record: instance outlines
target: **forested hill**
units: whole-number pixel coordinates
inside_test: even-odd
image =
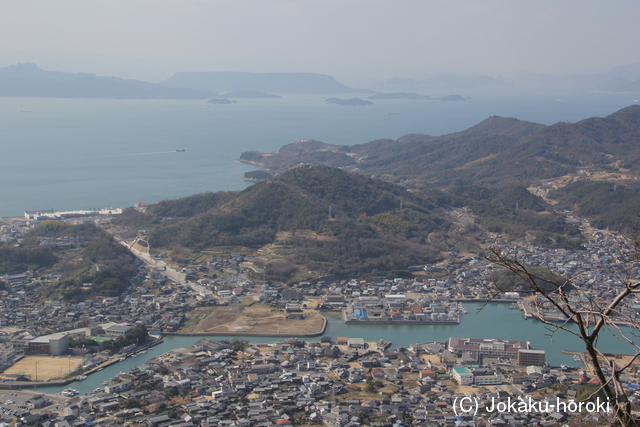
[[[118,296],[131,284],[131,280],[137,272],[137,260],[129,251],[103,230],[91,223],[76,225],[71,225],[60,221],[47,220],[25,234],[20,245],[6,243],[0,244],[0,274],[16,271],[36,271],[43,276],[49,273],[61,276],[61,280],[53,282],[37,290],[41,297],[56,299],[79,300],[94,296]]]
[[[181,247],[199,251],[224,246],[238,246],[255,249],[276,243],[289,247],[289,253],[282,257],[294,270],[303,265],[309,270],[345,274],[377,271],[381,273],[396,270],[405,270],[410,265],[435,261],[438,257],[437,250],[427,243],[429,234],[445,224],[446,220],[428,198],[415,196],[402,187],[327,167],[298,167],[290,170],[273,180],[257,184],[241,192],[229,200],[216,204],[209,210],[167,226],[154,228],[150,235],[151,247],[170,249]]]
[[[269,156],[254,152],[242,153],[240,159],[260,165],[273,174],[298,164],[322,164],[357,169],[366,174],[376,176],[417,188],[423,188],[446,185],[503,185],[516,183],[527,187],[542,180],[578,172],[582,168],[589,167],[640,172],[640,106],[633,105],[604,118],[592,118],[573,124],[563,123],[547,126],[510,118],[492,117],[465,131],[439,137],[409,135],[395,140],[382,140],[351,146],[336,146],[316,141],[312,144],[295,143],[296,150],[291,150],[292,143]]]
[[[352,146],[339,146],[311,140],[285,145],[277,153],[266,154],[255,152],[242,152],[240,159],[260,166],[274,176],[300,163],[327,165],[355,171],[414,189],[427,189],[466,186],[479,186],[497,188],[516,185],[532,189],[535,193],[556,198],[557,208],[575,209],[602,226],[615,229],[634,210],[640,189],[640,106],[633,105],[603,118],[591,118],[575,123],[559,123],[549,126],[515,119],[494,116],[462,132],[438,137],[416,134],[406,135],[396,140],[378,140]],[[605,202],[613,199],[605,193],[615,187],[618,191],[613,204],[608,203],[609,209],[605,210],[587,207],[590,197],[584,186],[565,186],[574,181],[593,181],[612,185],[586,186],[596,190],[593,199]]]
[[[198,254],[233,251],[246,254],[270,254],[265,264],[277,280],[288,280],[303,272],[328,273],[344,275],[362,274],[395,277],[406,273],[409,265],[422,265],[439,261],[449,249],[457,245],[458,249],[478,250],[483,228],[493,231],[505,231],[521,238],[525,235],[556,239],[572,233],[570,227],[542,200],[520,187],[489,190],[478,188],[459,188],[444,192],[438,190],[410,191],[405,187],[334,168],[322,166],[301,166],[290,170],[269,181],[256,184],[239,193],[217,193],[203,194],[150,206],[145,214],[130,208],[115,223],[131,230],[150,227],[149,242],[152,250],[169,253],[177,261],[187,264],[198,258]],[[454,224],[455,216],[451,213],[466,206],[484,216],[478,223]]]

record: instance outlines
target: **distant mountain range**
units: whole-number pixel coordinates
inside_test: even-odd
[[[311,73],[261,73],[239,72],[179,72],[160,84],[173,88],[182,87],[200,90],[231,91],[249,90],[266,92],[300,94],[323,94],[356,93],[363,91],[345,86],[339,83],[332,77],[327,75]]]
[[[205,99],[216,95],[211,91],[195,90],[188,88],[173,88],[137,80],[126,80],[115,77],[100,77],[93,74],[59,72],[42,70],[34,64],[27,63],[7,67],[0,69],[0,96],[17,97],[83,98],[153,99],[159,98],[168,99]]]
[[[386,82],[379,85],[375,89],[384,90],[409,90],[413,91],[418,90],[425,90],[441,88],[463,88],[486,87],[495,87],[512,86],[508,80],[501,78],[496,78],[488,76],[475,74],[468,75],[450,74],[441,74],[443,75],[427,76],[414,79],[394,77]]]
[[[636,92],[640,90],[640,64],[617,67],[605,73],[586,75],[558,76],[537,74],[521,74],[507,79],[475,74],[468,75],[446,74],[409,79],[395,77],[369,90],[345,86],[328,75],[309,73],[196,72],[180,72],[159,84],[144,81],[101,76],[87,73],[73,73],[42,70],[32,63],[22,63],[0,69],[0,96],[22,97],[83,98],[155,99],[256,98],[274,98],[281,94],[343,94],[348,93],[377,94],[373,99],[429,99],[425,95],[397,92],[402,91],[428,90],[435,88],[460,88],[514,86],[552,86],[575,87],[590,90],[621,92]]]
[[[416,189],[423,189],[481,185],[490,188],[518,185],[543,195],[551,196],[564,187],[582,192],[580,196],[570,197],[560,196],[560,201],[572,199],[578,204],[587,201],[588,196],[584,191],[566,184],[586,181],[616,184],[618,203],[609,202],[607,210],[592,210],[590,215],[604,226],[618,226],[623,218],[633,213],[640,183],[640,106],[633,105],[604,118],[590,118],[574,124],[560,123],[550,126],[509,118],[494,116],[465,131],[439,137],[415,134],[407,135],[396,140],[378,140],[354,146],[337,146],[312,140],[295,142],[284,146],[277,152],[266,155],[258,152],[241,153],[240,160],[259,165],[273,176],[299,164],[324,165],[356,171]]]
[[[239,73],[231,72],[215,73],[178,73],[161,84],[157,84],[136,80],[127,80],[114,77],[103,77],[85,73],[73,73],[42,70],[34,64],[26,63],[11,66],[0,69],[0,96],[19,97],[84,98],[153,99],[205,99],[218,96],[219,92],[231,91],[221,97],[250,98],[275,98],[279,96],[263,92],[319,94],[360,92],[335,81],[331,76],[319,74],[303,73]]]
[[[635,81],[640,80],[640,64],[630,64],[628,65],[616,67],[608,71],[602,73],[588,74],[562,75],[558,75],[527,73],[522,73],[510,78],[511,84],[519,86],[529,86],[568,87],[581,88],[591,90],[596,90],[607,91],[607,88],[597,88],[610,84],[610,82],[620,79],[631,81]],[[630,92],[637,91],[637,89],[628,88]],[[612,91],[619,91],[618,88]]]
[[[464,131],[438,137],[414,134],[394,140],[379,140],[352,146],[336,146],[312,140],[301,141],[286,145],[277,152],[266,155],[255,152],[242,153],[240,159],[260,165],[274,175],[301,163],[345,167],[352,165],[368,175],[394,175],[398,181],[409,181],[418,187],[450,185],[454,183],[500,185],[506,182],[530,185],[542,178],[550,178],[576,172],[582,168],[592,167],[624,171],[640,174],[640,105],[633,105],[604,118],[590,118],[574,124],[562,123],[548,126],[516,119],[493,116]]]
[[[494,77],[478,74],[470,74],[464,75],[452,73],[432,75],[427,75],[415,78],[407,78],[395,77],[375,87],[375,89],[387,91],[426,90],[441,88],[449,88],[502,87],[514,86],[523,87],[571,87],[592,90],[609,91],[609,86],[614,85],[616,81],[620,82],[624,81],[628,84],[618,84],[612,87],[610,91],[624,91],[631,92],[638,91],[638,81],[640,81],[640,64],[632,64],[613,68],[607,72],[591,74],[557,75],[534,73],[520,73],[507,77]]]
[[[609,92],[640,92],[640,79],[633,81],[623,78],[619,77],[611,80],[601,85],[595,87],[594,90],[598,91]]]

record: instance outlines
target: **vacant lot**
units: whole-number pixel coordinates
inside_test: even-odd
[[[186,323],[179,333],[214,335],[218,334],[231,335],[257,335],[290,337],[316,335],[323,334],[326,322],[324,317],[314,310],[304,310],[305,319],[286,319],[286,314],[281,310],[260,304],[255,304],[250,306],[232,306],[206,307],[195,309],[188,314]]]
[[[78,357],[61,357],[39,356],[27,356],[22,359],[6,370],[2,376],[4,378],[15,378],[15,375],[21,374],[33,381],[44,381],[58,379],[66,377],[69,373],[74,371],[84,360]]]

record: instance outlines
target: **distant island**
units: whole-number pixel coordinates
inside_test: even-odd
[[[439,98],[435,98],[436,100],[445,101],[465,101],[468,99],[460,95],[448,95],[450,96],[446,96]]]
[[[337,98],[327,98],[325,101],[331,104],[339,105],[344,106],[357,106],[372,105],[373,103],[356,97],[356,98],[347,99]]]
[[[371,91],[364,91],[348,87],[338,82],[332,77],[328,75],[309,73],[261,73],[239,72],[179,72],[160,84],[173,88],[181,87],[186,88],[211,90],[219,92],[228,91],[244,91],[248,90],[272,93],[322,94],[359,93],[371,93]]]
[[[260,91],[256,90],[238,90],[234,91],[221,95],[221,96],[229,98],[250,98],[254,99],[263,98],[272,98],[274,99],[281,98],[281,96]]]
[[[605,92],[640,92],[640,80],[632,81],[621,77],[617,77],[603,84],[593,88],[594,91]]]
[[[465,75],[451,74],[429,75],[412,78],[394,77],[385,82],[362,88],[350,87],[340,83],[327,74],[290,72],[272,73],[230,72],[209,71],[203,72],[180,72],[159,83],[79,72],[64,72],[44,70],[32,63],[19,63],[0,69],[0,96],[9,97],[74,98],[131,99],[151,99],[278,98],[280,94],[317,94],[327,96],[338,96],[342,94],[362,94],[373,100],[408,100],[461,101],[469,98],[456,95],[435,98],[418,92],[445,89],[455,91],[478,87],[492,88],[519,87],[571,87],[603,92],[637,92],[640,87],[640,64],[631,64],[614,68],[603,73],[584,75],[565,75],[561,76],[531,73],[516,74],[508,79],[475,74]],[[339,102],[338,105],[353,105]]]
[[[394,93],[377,93],[367,98],[369,99],[380,100],[427,100],[432,98],[428,95],[421,95],[417,93],[398,92]]]
[[[468,99],[460,95],[450,95],[438,98],[433,98],[428,95],[421,95],[417,93],[397,92],[393,93],[377,93],[367,98],[369,99],[380,100],[420,100],[443,101],[464,101]]]
[[[147,99],[196,99],[225,98],[280,98],[273,93],[316,94],[365,93],[374,92],[347,87],[328,75],[309,73],[256,73],[234,72],[194,72],[178,73],[162,83],[158,84],[137,80],[100,76],[88,73],[77,73],[43,70],[31,62],[0,68],[0,96],[13,97],[74,98]]]
[[[87,73],[73,73],[42,70],[32,63],[26,63],[0,68],[0,96],[13,97],[73,98],[101,98],[124,99],[205,99],[217,95],[216,91],[179,87],[169,88],[165,86],[137,80],[130,80],[113,77],[105,77]]]
[[[227,98],[213,98],[209,100],[208,103],[213,104],[229,104],[236,103],[238,102],[234,100],[230,100]]]

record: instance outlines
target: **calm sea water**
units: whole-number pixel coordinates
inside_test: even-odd
[[[313,139],[336,144],[358,144],[381,138],[397,138],[407,133],[446,134],[465,130],[492,115],[499,115],[548,124],[561,121],[574,122],[590,117],[607,115],[633,103],[639,94],[612,94],[555,90],[549,91],[504,89],[454,91],[471,99],[463,102],[410,101],[402,100],[378,101],[367,107],[343,107],[327,104],[321,96],[284,96],[280,99],[241,100],[232,105],[207,105],[205,101],[75,99],[0,98],[0,216],[17,216],[28,210],[64,210],[130,206],[139,201],[151,203],[207,191],[240,190],[250,185],[240,179],[244,172],[255,168],[236,161],[242,151],[253,150],[270,152],[296,140]],[[431,93],[433,97],[448,95],[453,92]]]

